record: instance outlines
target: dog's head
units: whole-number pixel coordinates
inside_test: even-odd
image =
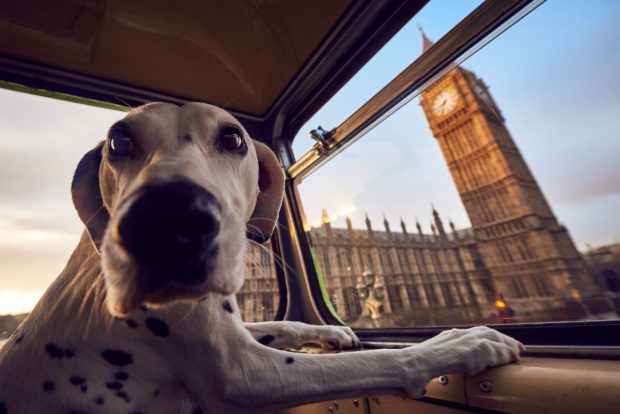
[[[72,195],[75,206],[95,246],[100,251],[107,292],[107,302],[110,313],[123,316],[142,303],[163,304],[182,299],[198,299],[210,290],[227,295],[235,292],[242,286],[246,233],[258,241],[267,241],[273,230],[282,200],[284,185],[284,176],[275,156],[267,146],[251,139],[241,124],[228,112],[208,104],[192,103],[181,106],[158,103],[137,108],[110,128],[107,139],[85,155],[78,165],[72,184]]]

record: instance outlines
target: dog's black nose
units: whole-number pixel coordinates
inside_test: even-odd
[[[173,280],[187,284],[199,284],[204,281],[217,251],[214,241],[220,229],[220,205],[212,194],[201,187],[188,181],[176,181],[168,183],[147,186],[141,190],[118,225],[118,237],[121,244],[133,258],[140,270],[144,271],[155,287],[166,281]]]

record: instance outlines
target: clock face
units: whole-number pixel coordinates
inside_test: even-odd
[[[437,95],[434,99],[432,105],[433,114],[441,116],[445,115],[451,112],[456,106],[459,100],[458,95],[455,89],[451,88],[444,90]]]

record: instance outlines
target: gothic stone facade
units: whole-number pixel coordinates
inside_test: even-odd
[[[245,278],[244,284],[241,289],[236,295],[242,318],[245,322],[257,322],[273,320],[279,305],[279,297],[278,284],[276,276],[274,259],[270,241],[262,245],[258,245],[248,242],[246,255]]]
[[[559,223],[505,125],[499,109],[483,81],[470,71],[457,67],[422,92],[420,102],[432,132],[441,149],[472,226],[468,230],[446,232],[437,212],[433,209],[433,234],[423,234],[419,226],[417,234],[409,233],[401,221],[402,232],[393,232],[384,220],[385,231],[373,231],[368,218],[365,230],[354,229],[349,219],[346,229],[332,228],[327,218],[321,227],[311,229],[309,234],[327,290],[338,313],[355,326],[400,326],[498,322],[493,303],[502,298],[515,312],[515,321],[540,321],[590,318],[594,315],[618,311],[604,288],[591,274],[564,226]],[[256,263],[267,264],[267,252],[251,252],[247,272],[248,280],[239,298],[248,320],[262,319],[256,313],[272,314],[278,297],[268,289],[276,287],[272,266],[257,268]],[[363,282],[363,273],[370,271],[380,280],[385,298],[381,303],[381,320],[365,318],[359,289]],[[425,49],[431,42],[424,38]]]
[[[322,227],[311,229],[309,234],[329,293],[339,315],[356,327],[378,327],[455,324],[486,320],[493,317],[492,297],[488,271],[482,265],[477,247],[471,231],[445,233],[439,215],[434,211],[434,234],[423,234],[419,225],[417,234],[409,233],[401,220],[401,231],[392,232],[384,219],[385,231],[373,230],[370,220],[366,219],[366,230],[353,229],[351,221],[347,218],[347,229],[333,228],[325,220]],[[383,287],[385,298],[382,302],[381,317],[378,321],[362,317],[362,302],[358,290],[364,283],[363,272],[371,272]]]

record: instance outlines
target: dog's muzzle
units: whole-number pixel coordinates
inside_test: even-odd
[[[187,181],[174,181],[162,184],[150,184],[141,189],[132,197],[130,206],[118,225],[116,234],[118,242],[134,260],[138,274],[148,291],[155,292],[172,285],[192,287],[204,283],[216,259],[218,248],[216,241],[220,228],[221,207],[213,195],[200,186]]]

